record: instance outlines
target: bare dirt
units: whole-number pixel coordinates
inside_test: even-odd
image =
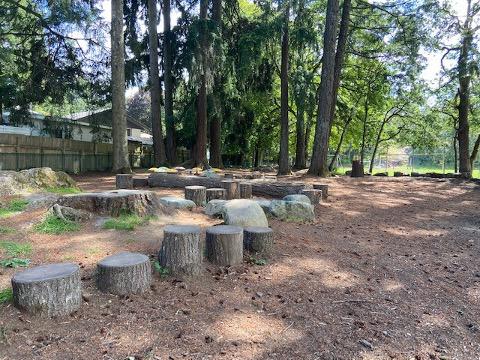
[[[101,293],[94,286],[95,263],[107,255],[125,250],[141,252],[155,257],[162,241],[162,228],[167,223],[196,223],[205,227],[219,223],[198,211],[181,213],[173,218],[163,217],[132,232],[104,230],[94,221],[84,224],[80,232],[57,236],[36,234],[30,227],[44,215],[42,210],[22,214],[0,221],[0,225],[16,227],[17,233],[0,236],[9,240],[32,243],[32,266],[48,262],[73,261],[81,264],[85,297],[81,310],[68,317],[52,319],[40,319],[22,313],[10,305],[0,305],[0,359],[155,359],[480,359],[480,190],[473,184],[434,180],[398,178],[326,179],[330,186],[330,199],[316,208],[317,221],[311,224],[270,222],[276,234],[274,255],[264,267],[246,262],[238,268],[222,269],[206,264],[202,277],[183,282],[170,277],[155,276],[150,292],[140,296],[118,297]],[[104,190],[114,188],[114,179],[106,174],[76,178],[84,190]],[[8,286],[13,270],[4,268],[0,272],[0,289]],[[182,191],[163,189],[159,193],[181,195]]]

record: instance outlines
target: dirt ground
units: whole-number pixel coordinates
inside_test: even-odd
[[[206,264],[202,277],[183,282],[155,275],[151,290],[143,295],[122,298],[101,293],[94,286],[94,271],[96,262],[107,255],[125,250],[136,251],[155,256],[160,248],[163,225],[167,223],[196,223],[206,227],[219,222],[203,215],[200,211],[186,212],[172,218],[161,218],[132,232],[104,230],[94,221],[84,224],[80,232],[57,236],[37,234],[29,227],[42,216],[42,211],[24,214],[0,221],[0,225],[16,227],[17,233],[1,236],[10,240],[30,242],[33,247],[32,264],[73,260],[81,265],[84,291],[84,303],[79,311],[66,318],[40,319],[21,313],[11,305],[0,306],[0,359],[422,359],[480,359],[480,191],[475,185],[438,180],[399,178],[335,178],[324,181],[330,184],[330,200],[316,207],[316,223],[300,224],[270,221],[275,233],[274,257],[264,267],[245,263],[238,268],[222,269]],[[76,178],[84,190],[113,189],[113,177],[97,175]],[[0,288],[7,286],[14,271],[2,269],[0,273]],[[182,191],[163,189],[159,193],[181,195]]]

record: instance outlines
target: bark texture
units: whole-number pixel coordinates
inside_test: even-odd
[[[202,256],[200,246],[200,226],[182,226],[170,225],[165,227],[164,232],[164,237],[161,249],[158,256],[160,265],[164,268],[167,268],[172,275],[177,276],[192,276],[200,274],[201,270]]]
[[[225,180],[221,182],[222,186],[226,191],[226,198],[227,200],[238,199],[240,194],[239,193],[239,185],[238,181],[232,180]]]
[[[80,270],[78,265],[70,263],[53,264],[38,266],[16,274],[12,277],[13,299],[16,307],[31,314],[50,317],[67,315],[79,309],[81,305],[81,289]]]
[[[313,188],[316,189],[321,190],[322,192],[322,198],[323,200],[327,200],[329,195],[328,188],[330,187],[326,184],[313,184]]]
[[[151,278],[151,265],[148,257],[142,254],[125,252],[107,257],[98,263],[97,268],[97,286],[101,291],[118,295],[138,294],[146,291],[150,288]]]
[[[130,173],[131,169],[129,163],[125,100],[125,72],[124,65],[125,61],[124,54],[125,49],[124,44],[123,4],[123,0],[111,0],[111,7],[111,67],[112,77],[111,81],[112,87],[112,127],[113,149],[113,160],[112,171],[116,173]]]
[[[322,191],[317,189],[306,189],[302,190],[301,194],[306,195],[310,200],[311,204],[315,206],[316,205],[320,204],[322,197]]]
[[[220,200],[225,200],[226,198],[226,190],[223,188],[211,188],[206,190],[206,201],[207,203],[213,200],[219,199]]]
[[[166,213],[165,209],[160,203],[156,194],[150,191],[134,190],[118,190],[99,193],[85,193],[69,195],[65,195],[60,198],[57,203],[61,205],[84,210],[97,214],[102,215],[118,216],[124,213],[132,213],[141,216],[152,215],[158,212]]]
[[[239,187],[240,198],[245,199],[251,199],[252,197],[252,184],[250,183],[241,183],[240,182]]]
[[[281,108],[280,125],[281,129],[280,136],[280,145],[279,164],[278,175],[286,175],[290,173],[289,164],[289,128],[288,109],[289,105],[288,100],[288,85],[289,51],[289,12],[290,14],[289,0],[284,1],[285,7],[282,35],[281,58],[281,72],[280,76],[281,84]]]
[[[241,227],[223,225],[207,228],[206,235],[206,243],[207,257],[209,261],[217,265],[224,266],[231,266],[241,264],[243,260],[243,231]]]
[[[133,189],[134,186],[133,181],[133,175],[131,174],[117,174],[116,177],[116,189]]]
[[[193,201],[197,206],[205,206],[206,204],[206,187],[202,186],[186,186],[185,189],[185,199]]]
[[[364,172],[363,163],[361,160],[353,160],[352,162],[352,166],[351,177],[362,177],[364,176]]]
[[[272,228],[266,227],[248,227],[244,229],[244,246],[246,250],[250,252],[255,253],[263,257],[269,257],[272,253],[274,241],[273,232]]]

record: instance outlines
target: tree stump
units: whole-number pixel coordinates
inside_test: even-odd
[[[264,257],[270,257],[273,247],[273,230],[268,227],[248,227],[244,229],[244,246],[247,251],[258,254]]]
[[[243,260],[243,231],[240,227],[224,225],[210,227],[206,231],[206,245],[207,257],[210,262],[222,266],[229,266],[241,264]]]
[[[212,188],[206,190],[206,201],[207,203],[211,201],[212,200],[218,199],[221,200],[225,200],[226,198],[226,190],[223,188]]]
[[[191,276],[198,275],[201,271],[202,254],[200,248],[200,226],[170,225],[165,227],[164,232],[164,237],[161,249],[158,255],[159,262],[162,267],[167,268],[172,275],[181,276]]]
[[[224,176],[225,179],[234,179],[234,175],[231,173],[225,173]]]
[[[16,274],[12,277],[13,299],[16,307],[29,313],[48,317],[67,315],[79,309],[81,305],[81,287],[80,270],[77,264],[69,263],[58,263],[53,264],[38,266]]]
[[[234,180],[225,180],[221,182],[223,188],[226,189],[226,198],[227,200],[238,199],[239,197],[239,189],[238,182]]]
[[[117,174],[116,177],[116,189],[133,189],[134,180],[133,179],[133,175],[131,174]]]
[[[205,206],[206,204],[206,187],[202,186],[186,186],[185,189],[185,199],[191,200],[192,201],[198,206]]]
[[[133,188],[138,188],[147,187],[149,186],[148,182],[148,178],[135,178],[134,176],[133,181]]]
[[[322,190],[314,189],[306,189],[302,190],[301,194],[306,195],[310,200],[311,204],[315,206],[316,205],[320,204],[322,197]]]
[[[322,198],[323,200],[327,200],[328,198],[328,190],[329,186],[326,184],[313,184],[313,188],[322,191]]]
[[[142,254],[136,253],[124,252],[118,254],[112,255],[105,258],[97,264],[97,286],[101,291],[118,295],[125,295],[142,293],[149,289],[151,280],[151,265],[148,257]]]
[[[351,177],[357,178],[355,177],[364,177],[364,170],[363,163],[359,160],[353,160],[352,162],[352,166]]]
[[[240,198],[245,199],[251,199],[252,197],[252,185],[249,183],[240,183],[239,186]]]

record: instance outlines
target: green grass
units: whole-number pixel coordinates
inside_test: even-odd
[[[59,194],[76,194],[81,193],[81,190],[79,188],[73,187],[51,187],[46,189],[47,191],[47,192]]]
[[[422,174],[430,173],[434,173],[443,174],[443,170],[441,167],[423,166],[415,166],[413,169],[414,172]],[[412,171],[411,166],[401,166],[393,168],[389,166],[388,169],[388,175],[393,176],[395,171],[406,173],[404,174],[410,175]],[[351,167],[341,167],[336,169],[334,173],[340,175],[344,175],[346,171],[351,170]],[[480,178],[480,170],[477,169],[472,172],[472,178]],[[374,168],[373,173],[374,174],[386,172],[386,169],[382,168]],[[445,173],[454,173],[454,168],[445,168]],[[365,169],[366,173],[368,170],[368,166]]]
[[[4,226],[0,226],[0,234],[7,234],[15,232],[15,229],[10,227]]]
[[[143,225],[147,223],[154,218],[153,216],[141,217],[137,215],[133,214],[122,214],[117,218],[113,218],[106,221],[103,226],[104,229],[108,229],[123,230],[132,231],[137,227]]]
[[[27,205],[28,205],[28,201],[23,199],[13,199],[5,206],[1,208],[0,209],[0,218],[8,217],[18,212],[24,211]]]
[[[27,267],[30,263],[30,259],[16,258],[6,258],[8,259],[4,259],[0,260],[0,266],[3,267],[8,268]]]
[[[8,241],[1,241],[0,244],[0,249],[4,250],[7,256],[9,257],[13,257],[28,256],[32,251],[32,246],[28,243],[19,243]]]
[[[63,220],[54,216],[49,216],[44,220],[35,226],[35,230],[41,233],[59,235],[68,232],[72,232],[80,230],[80,225],[74,222],[66,220]]]
[[[9,303],[13,301],[13,293],[12,288],[6,288],[2,290],[0,290],[0,304],[2,304]]]
[[[155,271],[158,272],[161,277],[165,277],[169,275],[170,272],[169,269],[161,266],[158,260],[156,260],[155,262],[154,260],[153,266]]]

